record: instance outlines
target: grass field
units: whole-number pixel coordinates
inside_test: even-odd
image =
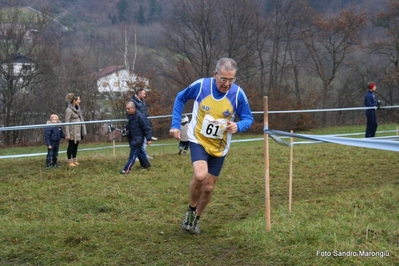
[[[189,156],[177,155],[177,142],[173,140],[161,140],[153,144],[163,144],[147,148],[153,157],[151,170],[141,171],[137,164],[129,175],[118,174],[127,160],[128,148],[108,149],[79,152],[80,167],[66,169],[65,154],[60,154],[62,167],[58,169],[45,170],[45,156],[40,156],[0,160],[0,265],[399,265],[399,193],[398,154],[394,152],[329,144],[295,145],[294,152],[292,213],[288,210],[289,149],[270,140],[271,231],[266,231],[265,216],[264,141],[233,143],[210,203],[201,217],[201,235],[188,235],[179,228],[188,204],[188,187],[192,174]],[[38,147],[30,147],[7,149],[1,148],[0,155],[45,152],[45,145]],[[322,134],[362,132],[362,126],[324,130]],[[82,142],[79,149],[112,145],[108,143],[89,144]],[[235,139],[262,136],[237,135]],[[67,149],[64,143],[60,150]]]

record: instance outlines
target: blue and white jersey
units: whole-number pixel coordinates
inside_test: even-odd
[[[189,141],[202,145],[209,154],[213,156],[220,157],[225,156],[229,149],[232,134],[224,131],[228,121],[234,121],[236,114],[241,120],[237,122],[238,132],[246,131],[252,125],[254,120],[251,111],[247,98],[243,90],[234,83],[227,93],[223,93],[218,90],[214,78],[203,78],[192,83],[189,87],[178,93],[174,105],[172,123],[172,128],[180,129],[181,116],[185,103],[189,100],[195,100],[193,105],[192,118],[188,130]]]

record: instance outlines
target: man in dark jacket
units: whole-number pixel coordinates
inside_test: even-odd
[[[147,121],[149,125],[151,129],[152,127],[151,121],[148,118],[148,109],[146,104],[144,100],[146,96],[146,90],[143,88],[139,88],[136,90],[136,94],[132,97],[131,101],[135,103],[136,107],[136,109],[144,115],[147,120]],[[146,140],[145,140],[142,147],[142,152],[145,153],[145,154],[148,159],[152,159],[152,157],[147,154],[146,149]]]
[[[141,148],[144,142],[144,138],[148,139],[147,140],[147,145],[150,145],[151,143],[152,134],[151,129],[145,118],[143,114],[137,111],[136,108],[135,103],[131,101],[126,104],[126,110],[128,117],[128,121],[124,131],[126,132],[125,136],[128,137],[130,149],[130,154],[127,162],[124,168],[120,173],[123,174],[128,174],[133,166],[136,159],[141,151]]]

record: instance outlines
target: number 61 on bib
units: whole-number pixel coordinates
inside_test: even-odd
[[[215,120],[211,115],[207,114],[204,118],[202,125],[201,132],[201,134],[209,138],[216,139],[222,139],[223,137],[223,133],[225,132],[227,124],[227,120],[225,119],[219,119]]]

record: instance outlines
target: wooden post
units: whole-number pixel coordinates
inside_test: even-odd
[[[270,191],[269,164],[269,147],[268,134],[264,134],[265,163],[265,206],[266,226],[266,230],[269,231],[271,230],[270,206]],[[264,127],[268,129],[268,97],[264,96],[263,100],[264,108]]]
[[[115,140],[113,140],[113,156],[116,157],[115,148]]]
[[[291,213],[292,207],[292,192],[293,174],[293,137],[291,137],[290,140],[291,140],[290,153],[290,161],[289,178],[289,213]],[[291,134],[293,133],[293,130],[290,130]]]

